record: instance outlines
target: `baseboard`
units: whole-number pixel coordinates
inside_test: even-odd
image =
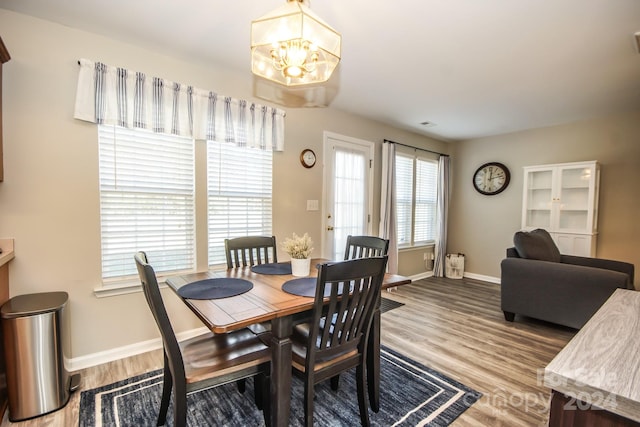
[[[434,275],[433,271],[426,271],[428,272],[420,273],[416,275],[409,276],[409,278],[413,281],[414,281],[426,278],[431,277]]]
[[[497,284],[500,284],[500,278],[498,277],[489,276],[472,273],[468,273],[466,272],[462,275],[465,277],[471,278],[472,279],[484,281]]]
[[[154,339],[111,349],[104,351],[82,356],[68,360],[67,370],[72,372],[132,356],[162,348],[162,343],[160,338]],[[205,327],[194,329],[176,334],[179,341],[185,340],[203,334],[209,330]]]
[[[498,277],[489,276],[472,273],[464,272],[463,277],[484,281],[492,283],[500,284],[500,278]],[[426,278],[431,277],[434,275],[433,271],[428,271],[426,272],[417,274],[409,277],[412,281],[415,281]]]

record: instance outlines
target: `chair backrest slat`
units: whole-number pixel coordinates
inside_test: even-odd
[[[228,268],[232,268],[250,266],[273,262],[277,264],[277,249],[275,236],[249,236],[230,239],[225,239],[225,251]]]
[[[389,240],[373,236],[356,236],[348,235],[347,240],[344,259],[346,260],[351,259],[363,258],[388,255]]]

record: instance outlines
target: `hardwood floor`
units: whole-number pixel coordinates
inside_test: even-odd
[[[500,285],[465,278],[460,280],[437,278],[428,278],[403,286],[392,292],[385,292],[383,296],[406,304],[382,315],[382,343],[483,393],[483,397],[457,419],[452,426],[541,426],[547,424],[550,393],[541,383],[543,369],[574,335],[575,330],[517,316],[514,323],[506,322],[500,310]],[[162,367],[162,356],[159,350],[80,371],[82,378],[81,390],[93,388]],[[10,423],[6,416],[0,426],[34,427],[39,426],[72,426],[78,423],[79,390],[71,396],[69,404],[64,408],[51,414],[25,422]]]
[[[465,278],[460,280],[428,278],[400,288],[389,297],[407,304],[382,316],[382,343],[483,393],[482,398],[466,411],[454,422],[453,426],[547,426],[550,391],[542,385],[542,370],[575,334],[575,330],[517,316],[514,323],[506,322],[500,309],[500,285]]]

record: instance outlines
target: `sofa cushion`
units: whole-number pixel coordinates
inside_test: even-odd
[[[558,249],[548,232],[543,229],[536,229],[529,232],[520,231],[515,233],[514,238],[514,244],[520,258],[532,259],[537,260],[556,262],[560,262],[561,255]]]

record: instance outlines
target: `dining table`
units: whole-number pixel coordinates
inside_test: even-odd
[[[266,274],[254,272],[251,266],[222,270],[209,270],[205,272],[184,274],[167,278],[166,283],[204,324],[214,333],[220,334],[243,328],[270,322],[271,329],[270,346],[272,350],[270,396],[272,426],[289,426],[292,373],[292,346],[291,337],[294,325],[308,319],[313,308],[314,297],[296,295],[282,290],[283,284],[298,278],[290,274]],[[216,278],[236,278],[251,282],[253,286],[247,291],[238,295],[224,298],[206,299],[182,298],[179,290],[184,286],[205,280]],[[378,297],[377,306],[372,323],[368,345],[367,376],[369,400],[373,410],[377,412],[379,408],[380,348],[380,330],[381,326],[380,299]],[[381,287],[385,289],[411,283],[411,278],[399,275],[386,273]],[[318,265],[330,260],[312,259],[309,277],[317,277]],[[280,262],[277,266],[287,265]]]

